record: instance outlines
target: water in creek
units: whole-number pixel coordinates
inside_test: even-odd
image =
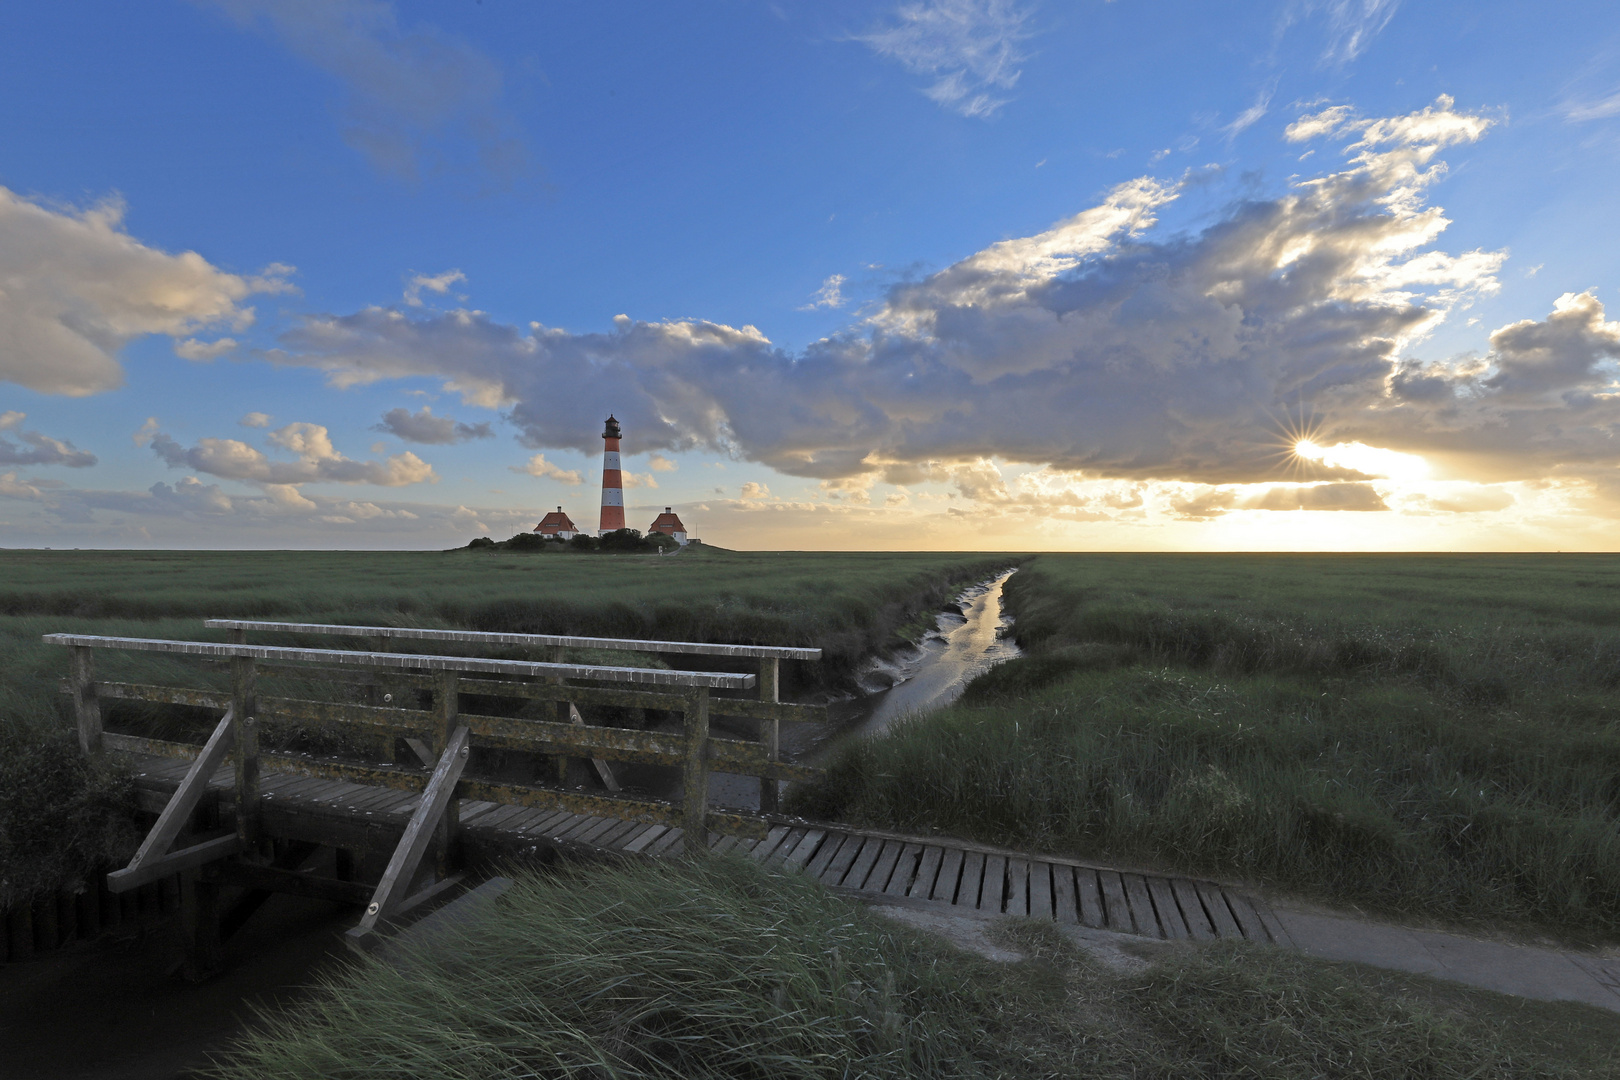
[[[827,706],[827,724],[783,724],[781,735],[782,756],[787,760],[821,764],[847,742],[879,734],[901,717],[942,707],[956,700],[971,680],[996,664],[1021,654],[1008,632],[1012,619],[1003,609],[1002,590],[1015,568],[961,592],[952,606],[936,615],[936,627],[914,646],[888,657],[872,659],[858,679],[865,693]],[[710,802],[728,807],[758,809],[758,779],[717,773],[710,777]]]

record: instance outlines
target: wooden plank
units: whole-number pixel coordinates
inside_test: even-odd
[[[895,868],[883,890],[885,895],[903,897],[909,894],[920,871],[921,861],[927,846],[918,842],[905,844],[900,851]]]
[[[261,831],[262,808],[260,800],[259,724],[257,716],[256,677],[253,657],[233,656],[231,660],[232,690],[232,708],[237,721],[233,724],[234,742],[234,784],[236,800],[236,831],[246,849],[258,841]]]
[[[992,855],[985,858],[984,878],[981,887],[977,910],[999,914],[1004,911],[1006,880],[1007,858],[999,855]]]
[[[1030,864],[1029,883],[1029,913],[1031,917],[1050,920],[1055,918],[1053,902],[1053,868],[1051,864],[1033,860]]]
[[[151,859],[167,853],[180,833],[187,825],[192,814],[207,788],[207,779],[220,764],[234,741],[234,711],[228,708],[199,755],[195,758],[156,822],[127,866],[127,870],[137,870]]]
[[[935,843],[925,846],[914,880],[906,894],[925,899],[931,895],[934,883],[939,871],[944,853],[944,849]]]
[[[848,836],[819,878],[822,883],[829,886],[839,886],[851,870],[859,854],[868,843],[867,839],[857,834]]]
[[[692,693],[683,712],[683,732],[686,742],[686,757],[682,765],[682,825],[685,849],[689,855],[701,853],[707,850],[708,822],[706,812],[709,796],[709,761],[707,746],[709,735],[709,694],[707,689],[700,688]]]
[[[673,827],[646,849],[648,854],[654,856],[661,856],[679,850],[684,842],[682,831],[679,827]]]
[[[1029,914],[1029,880],[1031,868],[1029,861],[1024,859],[1009,859],[1007,869],[1009,886],[1006,910],[1007,915],[1025,916]]]
[[[763,860],[767,858],[780,847],[791,839],[795,840],[803,835],[806,830],[783,826],[772,827],[765,839],[757,844],[750,852],[751,856],[757,860]]]
[[[614,827],[597,834],[591,842],[596,847],[606,849],[616,849],[625,837],[640,831],[646,827],[646,823],[631,821],[620,821]]]
[[[546,830],[546,834],[553,840],[559,842],[567,842],[577,840],[617,819],[592,815],[587,815],[566,820],[559,826],[554,826]]]
[[[579,648],[750,658],[774,658],[804,660],[820,660],[820,648],[775,646],[736,645],[717,643],[601,638],[419,628],[384,627],[272,622],[255,620],[210,619],[203,624],[206,628],[251,631],[300,633],[378,638],[388,642],[399,640],[422,640],[484,645]]]
[[[851,865],[847,875],[841,883],[842,887],[858,890],[862,888],[886,846],[893,841],[869,839]]]
[[[1250,898],[1251,905],[1265,928],[1269,940],[1273,943],[1287,947],[1295,946],[1291,938],[1268,904],[1261,898]]]
[[[850,839],[849,834],[841,832],[830,832],[805,867],[806,873],[819,880],[830,865],[844,844]]]
[[[654,840],[668,830],[667,826],[656,824],[642,826],[639,831],[626,838],[620,848],[628,854],[638,854]]]
[[[175,640],[67,634],[44,634],[44,643],[81,647],[287,662],[306,662],[364,666],[376,668],[481,673],[514,676],[549,676],[651,685],[738,690],[754,689],[756,675],[590,665],[565,664],[434,655],[295,648]]]
[[[1220,887],[1208,882],[1196,882],[1194,886],[1214,929],[1215,936],[1220,939],[1235,940],[1244,938],[1242,932],[1227,905],[1223,891]]]
[[[93,671],[93,655],[88,647],[74,646],[71,655],[71,686],[79,743],[82,752],[93,757],[103,753],[103,718]]]
[[[716,855],[723,855],[734,852],[742,842],[742,838],[731,836],[722,836],[718,835],[713,838],[711,849]]]
[[[783,856],[783,864],[785,868],[798,869],[806,867],[815,852],[819,850],[827,836],[827,831],[823,829],[810,829],[791,852]]]
[[[1186,929],[1162,878],[1150,878],[1135,874],[1122,874],[1138,933],[1164,938],[1186,939]],[[1169,902],[1169,912],[1163,910],[1162,905],[1167,898]],[[1155,905],[1154,899],[1159,899],[1161,904]]]
[[[1242,894],[1222,890],[1225,900],[1245,939],[1256,942],[1264,943],[1270,940],[1264,925],[1248,899]]]
[[[896,872],[900,854],[908,846],[904,841],[884,841],[884,847],[863,887],[864,891],[879,893],[885,888],[889,880]]]
[[[966,851],[959,887],[953,905],[976,910],[981,896],[986,857],[982,851]]]
[[[1136,927],[1125,892],[1124,883],[1120,874],[1114,871],[1099,871],[1097,875],[1104,902],[1107,929],[1127,933],[1135,932]]]
[[[1170,888],[1192,939],[1202,941],[1215,939],[1217,935],[1192,882],[1185,879],[1173,878],[1170,882]]]
[[[502,831],[506,822],[518,814],[526,812],[527,808],[509,805],[497,805],[495,809],[480,817],[472,823],[471,827],[483,831]]]
[[[1054,917],[1059,924],[1073,925],[1079,923],[1079,907],[1077,899],[1075,868],[1061,864],[1052,865],[1053,887]]]
[[[190,869],[233,855],[242,850],[240,838],[234,834],[210,838],[150,860],[135,870],[120,870],[107,874],[108,890],[114,893],[125,893]]]
[[[1076,894],[1079,910],[1081,925],[1098,928],[1102,928],[1107,925],[1104,913],[1103,897],[1096,871],[1088,868],[1075,868]]]
[[[961,877],[965,852],[955,846],[942,849],[942,856],[939,868],[926,898],[947,903],[954,903],[956,895],[957,885]]]
[[[468,760],[470,732],[465,726],[458,726],[449,739],[418,806],[407,825],[360,923],[354,928],[361,936],[373,930],[379,919],[389,917],[404,898],[432,838],[438,821],[454,795],[456,784]]]

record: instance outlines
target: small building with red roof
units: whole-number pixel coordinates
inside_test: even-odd
[[[559,506],[554,512],[548,512],[533,531],[549,538],[553,537],[563,540],[571,540],[579,531],[575,525]]]
[[[648,529],[648,533],[658,532],[669,536],[683,546],[689,543],[686,528],[678,516],[673,511],[671,507],[666,507],[663,513],[658,516]]]

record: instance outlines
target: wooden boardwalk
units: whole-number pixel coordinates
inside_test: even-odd
[[[1059,858],[1022,854],[942,837],[915,837],[772,817],[773,826],[763,841],[711,835],[710,848],[801,868],[829,888],[865,901],[983,916],[1018,915],[1157,938],[1207,940],[1239,938],[1289,944],[1285,931],[1264,902],[1213,882],[1116,870]],[[388,851],[396,844],[421,796],[412,792],[268,771],[261,778],[263,825],[275,836],[367,851]],[[680,852],[683,833],[679,827],[481,801],[459,800],[459,825],[463,844],[494,855],[538,847],[574,853],[658,857]],[[129,756],[143,808],[159,812],[185,775],[190,761],[137,754]],[[234,772],[223,766],[210,778],[209,789],[223,816],[234,816]]]

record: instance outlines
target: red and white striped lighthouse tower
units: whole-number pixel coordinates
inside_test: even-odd
[[[603,433],[605,448],[603,469],[601,510],[598,535],[625,528],[624,510],[619,448],[622,433],[618,421],[610,414]]]

